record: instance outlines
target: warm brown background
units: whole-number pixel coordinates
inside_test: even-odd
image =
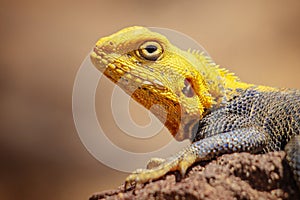
[[[1,36],[0,69],[1,106],[0,125],[1,129],[0,140],[0,199],[86,199],[93,192],[118,186],[124,179],[126,174],[115,171],[101,164],[90,155],[81,143],[75,129],[72,117],[71,103],[73,82],[81,62],[98,38],[130,25],[138,25],[164,27],[178,30],[192,37],[205,47],[216,62],[235,72],[244,81],[273,86],[300,88],[300,1],[253,1],[246,3],[239,1],[176,1],[134,0],[130,1],[104,0],[73,1],[63,0],[41,1],[29,0],[27,1],[1,1],[0,12],[0,32]]]

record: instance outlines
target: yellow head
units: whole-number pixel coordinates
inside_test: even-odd
[[[204,112],[212,106],[213,99],[210,94],[204,78],[197,65],[201,65],[198,58],[191,53],[182,50],[174,46],[168,41],[166,37],[158,33],[153,32],[145,27],[129,27],[107,37],[101,38],[97,43],[91,55],[92,62],[104,75],[117,84],[126,92],[145,107],[149,109],[156,104],[160,105],[165,111],[156,106],[151,110],[165,125],[177,140],[182,140],[186,138],[191,138],[191,130],[196,123],[202,118]]]

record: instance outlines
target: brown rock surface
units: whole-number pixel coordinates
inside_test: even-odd
[[[100,192],[93,195],[89,200],[112,199],[207,199],[283,199],[300,199],[300,193],[293,179],[289,168],[284,159],[286,153],[282,152],[271,152],[267,154],[254,155],[247,153],[237,153],[224,155],[208,163],[199,163],[190,169],[185,177],[176,182],[176,173],[171,173],[165,176],[165,178],[142,185],[138,185],[134,190],[130,190],[126,192],[123,190],[124,186],[120,186],[118,189]]]

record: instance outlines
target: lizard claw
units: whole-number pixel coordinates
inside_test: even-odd
[[[171,157],[165,160],[163,159],[159,159],[155,158],[150,160],[147,166],[147,169],[138,169],[128,176],[125,181],[125,190],[127,190],[129,185],[132,186],[137,184],[138,183],[145,183],[154,180],[156,180],[160,178],[169,172],[179,170],[182,176],[184,176],[187,169],[189,167],[195,162],[197,156],[193,154],[190,154],[186,152],[179,152],[182,153],[176,156],[172,157]]]

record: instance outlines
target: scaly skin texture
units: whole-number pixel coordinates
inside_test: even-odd
[[[148,164],[147,169],[138,169],[126,178],[126,186],[132,183],[142,183],[159,178],[171,171],[179,170],[183,176],[189,166],[198,161],[207,160],[226,153],[239,152],[264,153],[270,151],[286,150],[287,154],[287,159],[295,176],[296,183],[300,186],[300,135],[300,91],[289,89],[280,89],[244,83],[231,73],[212,62],[210,58],[201,53],[193,51],[184,51],[171,44],[165,36],[151,31],[146,28],[137,26],[124,29],[110,36],[102,38],[98,41],[91,55],[92,62],[102,73],[119,86],[133,98],[144,106],[156,115],[177,140],[190,139],[192,144],[168,159],[152,159]],[[158,104],[162,107],[151,107]]]

